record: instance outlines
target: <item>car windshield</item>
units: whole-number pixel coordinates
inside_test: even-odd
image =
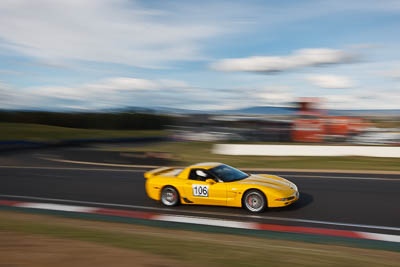
[[[246,178],[250,176],[249,175],[241,171],[230,166],[226,165],[223,164],[213,168],[209,170],[209,171],[224,182],[229,182],[241,180]]]

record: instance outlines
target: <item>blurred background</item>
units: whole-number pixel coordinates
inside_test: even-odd
[[[26,128],[10,129],[16,123],[56,126],[80,129],[133,130],[168,130],[168,136],[177,141],[304,142],[320,143],[327,142],[376,145],[395,145],[399,143],[400,63],[398,28],[400,7],[398,1],[323,1],[270,2],[250,1],[206,1],[199,4],[195,1],[45,1],[22,1],[2,1],[0,13],[0,115],[2,140],[52,139],[51,135],[42,138]],[[69,139],[80,137],[70,133],[59,138]]]
[[[20,139],[35,140],[51,140],[59,138],[70,139],[83,137],[90,138],[89,132],[74,132],[65,128],[65,134],[59,129],[58,135],[46,134],[45,128],[39,129],[42,125],[81,129],[87,129],[106,130],[102,133],[98,131],[93,133],[93,138],[106,137],[129,137],[129,131],[138,130],[147,130],[149,135],[163,135],[168,136],[170,141],[235,142],[261,142],[282,143],[287,142],[352,144],[369,145],[400,145],[400,110],[343,110],[321,109],[321,98],[299,98],[297,102],[288,103],[286,107],[257,106],[234,110],[221,110],[217,111],[203,110],[199,111],[169,108],[144,108],[132,107],[115,110],[90,112],[61,112],[22,110],[6,110],[0,111],[0,119],[3,124],[3,139],[14,140]],[[12,127],[19,127],[22,132],[12,132]],[[26,128],[20,128],[25,124]],[[146,135],[144,131],[141,135]]]
[[[357,266],[398,265],[400,215],[398,211],[400,160],[400,0],[299,0],[295,1],[229,0],[0,0],[0,245],[0,266],[190,266],[198,265],[223,266],[264,266],[323,265]],[[162,166],[181,166],[210,161],[222,162],[244,170],[282,175],[295,183],[300,189],[300,200],[290,207],[269,210],[255,218],[243,210],[226,207],[193,207],[185,205],[167,210],[145,196],[143,172]],[[252,223],[281,224],[277,229],[300,229],[301,235],[254,230],[254,237],[244,237],[245,226],[239,236],[217,228],[206,233],[197,233],[179,224],[173,229],[160,227],[162,219],[153,224],[147,222],[163,212],[179,220],[189,214],[191,222],[202,216],[200,223],[223,225],[229,220]],[[315,228],[331,228],[323,233],[339,233],[348,239],[327,239]],[[349,239],[362,233],[369,239],[396,241],[378,243]],[[101,210],[104,216],[100,218],[82,214],[84,210]],[[393,252],[360,250],[348,246],[389,249]],[[78,216],[114,221],[110,223],[79,220]],[[64,212],[76,219],[50,216]],[[19,213],[34,209],[37,214]],[[260,239],[262,231],[268,239]]]

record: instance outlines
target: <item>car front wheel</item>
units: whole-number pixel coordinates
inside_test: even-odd
[[[166,206],[175,206],[179,204],[179,194],[175,188],[171,186],[167,186],[163,188],[161,194],[161,203]]]
[[[245,193],[243,200],[243,206],[248,210],[251,212],[257,213],[261,212],[265,210],[267,206],[267,202],[266,198],[263,193],[257,190],[250,190]]]

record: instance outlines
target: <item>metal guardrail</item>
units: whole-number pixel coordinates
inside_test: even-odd
[[[380,157],[387,157],[400,158],[400,147],[382,146],[338,146],[334,145],[330,146],[324,145],[267,145],[245,144],[216,144],[213,148],[213,153],[217,154],[230,155],[255,156],[357,156]]]

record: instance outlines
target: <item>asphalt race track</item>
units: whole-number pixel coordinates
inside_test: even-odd
[[[345,174],[319,173],[280,172],[279,175],[293,181],[299,188],[301,195],[300,200],[293,205],[285,208],[270,209],[263,213],[255,215],[239,208],[216,207],[210,206],[180,206],[170,209],[164,208],[158,203],[147,198],[144,188],[145,179],[143,178],[144,168],[121,168],[102,166],[94,166],[47,161],[39,159],[37,155],[42,155],[37,150],[9,155],[0,155],[0,199],[9,199],[35,202],[60,203],[87,206],[111,207],[120,209],[147,210],[160,213],[168,213],[239,220],[288,225],[295,225],[364,231],[393,234],[400,235],[400,175],[364,174],[349,173]]]

